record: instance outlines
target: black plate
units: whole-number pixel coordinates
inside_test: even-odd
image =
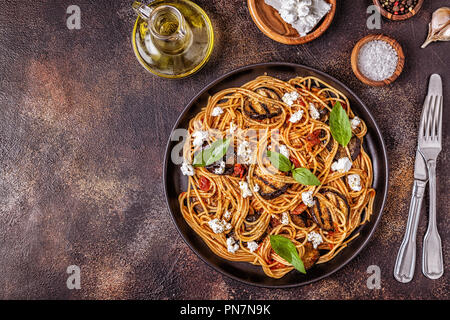
[[[174,222],[183,239],[200,258],[216,270],[232,278],[248,284],[265,287],[279,288],[301,286],[319,280],[337,271],[355,257],[368,242],[374,231],[381,217],[385,202],[388,186],[388,165],[386,149],[380,130],[368,109],[360,99],[349,89],[339,81],[324,73],[302,65],[287,63],[263,63],[240,68],[225,75],[214,81],[207,86],[189,102],[177,121],[173,130],[180,128],[187,128],[189,120],[206,105],[208,97],[224,89],[240,86],[264,74],[286,80],[290,79],[296,76],[314,76],[321,79],[342,92],[349,98],[352,109],[356,115],[364,120],[368,128],[368,132],[365,138],[364,147],[373,161],[374,179],[373,186],[376,191],[373,215],[370,222],[359,228],[360,236],[355,239],[332,260],[326,263],[315,266],[304,275],[294,270],[280,279],[274,279],[266,276],[260,266],[254,266],[248,263],[228,261],[214,254],[203,241],[189,226],[185,221],[180,211],[177,198],[180,193],[187,190],[187,178],[182,175],[179,166],[174,164],[170,160],[170,155],[173,148],[178,142],[169,140],[165,155],[164,174],[164,186],[167,203]]]

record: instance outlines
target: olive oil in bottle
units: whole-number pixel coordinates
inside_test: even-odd
[[[146,69],[160,76],[170,78],[179,78],[187,76],[195,72],[205,64],[211,53],[213,45],[213,33],[210,21],[202,9],[190,1],[184,0],[176,1],[154,1],[149,6],[136,2],[132,6],[139,15],[133,34],[133,44],[137,58]]]
[[[180,25],[177,15],[172,12],[169,10],[165,11],[167,12],[162,13],[154,23],[155,31],[159,34],[163,36],[170,36],[176,33]]]

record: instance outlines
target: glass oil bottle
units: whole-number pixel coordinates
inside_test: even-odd
[[[149,71],[161,77],[177,79],[188,76],[199,70],[208,60],[213,48],[214,37],[211,23],[207,15],[199,6],[188,0],[152,1],[148,6],[134,1],[133,8],[139,16],[136,22],[133,32],[133,47],[136,55],[141,64]]]

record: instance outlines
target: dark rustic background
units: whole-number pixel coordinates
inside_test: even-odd
[[[427,0],[419,15],[404,22],[383,21],[381,32],[394,37],[403,45],[407,60],[404,72],[392,86],[381,88],[368,87],[359,82],[351,71],[350,53],[357,40],[370,33],[380,32],[366,29],[366,10],[371,1],[340,0],[334,23],[322,37],[309,44],[297,46],[281,45],[264,36],[251,21],[245,1],[227,0],[196,0],[209,14],[213,22],[217,41],[211,60],[198,74],[185,80],[171,81],[152,76],[139,65],[132,51],[130,37],[134,19],[130,1],[69,0],[55,1],[1,1],[0,10],[0,298],[113,299],[143,298],[150,299],[332,299],[449,299],[449,272],[436,282],[426,279],[420,271],[421,245],[427,219],[425,207],[419,229],[418,260],[415,278],[411,284],[399,284],[392,276],[396,254],[405,229],[412,183],[416,136],[421,108],[430,74],[439,73],[443,76],[447,106],[450,100],[449,63],[450,42],[433,44],[421,50],[432,11],[444,5],[450,6],[449,0]],[[390,191],[384,215],[372,240],[359,256],[336,274],[320,282],[291,290],[273,290],[251,287],[227,278],[209,268],[188,247],[179,236],[169,216],[163,193],[162,176],[163,152],[173,124],[188,100],[210,81],[226,72],[247,64],[269,61],[286,61],[304,64],[326,72],[347,84],[366,102],[381,127],[387,144],[390,163]],[[448,191],[450,187],[449,170],[449,108],[445,112],[444,150],[438,160],[438,225],[444,245],[444,261],[449,259],[449,216]],[[66,25],[66,8],[73,3],[79,5],[82,13],[81,30],[67,30]],[[366,285],[368,265],[381,266],[382,281],[380,290],[369,290]],[[74,264],[81,267],[81,290],[68,290],[66,268]]]

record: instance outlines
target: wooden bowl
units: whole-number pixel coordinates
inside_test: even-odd
[[[293,45],[303,44],[311,41],[322,35],[329,27],[335,15],[337,0],[325,0],[332,5],[330,10],[310,33],[303,37],[289,24],[284,21],[279,14],[278,11],[271,6],[266,4],[264,0],[248,0],[248,5],[251,17],[259,29],[270,38],[276,41],[284,44]]]
[[[403,50],[401,46],[396,40],[391,38],[384,35],[379,34],[377,35],[369,35],[365,37],[358,41],[353,49],[351,57],[351,63],[353,71],[357,78],[364,83],[371,86],[382,86],[390,84],[396,80],[401,73],[403,69],[405,61],[405,56]],[[392,76],[384,80],[380,81],[375,81],[368,78],[359,71],[358,64],[358,58],[360,50],[365,44],[374,40],[382,40],[390,44],[394,49],[397,53],[398,61],[396,69]]]
[[[380,13],[385,17],[388,19],[395,21],[400,21],[408,19],[416,14],[421,8],[424,2],[424,0],[419,0],[417,4],[414,8],[413,10],[406,14],[400,15],[396,15],[389,12],[384,9],[381,5],[382,0],[373,0],[373,3],[380,9]]]

